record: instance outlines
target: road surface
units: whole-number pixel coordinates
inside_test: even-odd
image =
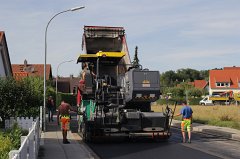
[[[89,143],[88,146],[102,159],[158,159],[162,158],[171,159],[217,159],[221,158],[228,159],[240,159],[240,142],[226,139],[220,137],[207,134],[197,133],[193,133],[192,142],[191,144],[187,143],[181,143],[181,135],[179,129],[172,128],[172,136],[168,142],[160,141],[161,142],[156,142],[149,139],[145,139],[123,140],[118,138],[113,141],[107,141],[105,140],[101,142],[93,143]]]

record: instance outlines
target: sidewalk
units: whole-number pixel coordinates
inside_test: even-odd
[[[195,123],[193,123],[193,131],[197,132],[201,132],[215,135],[235,140],[240,141],[240,130],[224,127],[220,127],[208,125],[201,124]],[[171,125],[175,127],[181,128],[180,127],[181,121],[175,120],[173,120]]]
[[[62,132],[57,124],[56,120],[56,116],[54,116],[54,122],[48,122],[47,120],[46,127],[46,132],[43,133],[41,137],[41,143],[39,151],[38,159],[51,159],[55,158],[60,159],[77,159],[81,158],[82,159],[92,159],[97,158],[95,154],[87,147],[87,145],[81,141],[81,137],[76,133],[72,133],[71,131],[68,131],[68,135],[67,137],[70,142],[70,144],[63,144],[62,141]]]

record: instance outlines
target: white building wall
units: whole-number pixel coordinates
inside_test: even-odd
[[[221,92],[233,91],[233,93],[237,93],[240,92],[240,89],[226,88],[222,88],[224,89],[218,88],[220,89],[211,89],[211,91],[209,91],[209,95],[212,95],[215,91],[215,93],[218,92],[223,93]]]

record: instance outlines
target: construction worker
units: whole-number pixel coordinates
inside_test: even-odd
[[[62,133],[63,137],[63,144],[67,144],[71,143],[67,140],[67,131],[69,130],[70,126],[70,116],[69,112],[71,111],[75,111],[71,106],[70,104],[64,102],[66,101],[62,100],[60,106],[59,105],[57,116],[57,121],[59,125],[59,121],[60,119]]]
[[[77,106],[79,107],[81,104],[82,97],[82,93],[84,92],[86,88],[85,83],[86,85],[86,74],[90,73],[90,74],[94,80],[96,77],[95,73],[93,71],[93,65],[90,65],[91,69],[89,71],[88,65],[85,61],[83,64],[82,62],[82,70],[80,76],[81,79],[80,79],[77,92]]]
[[[88,69],[87,63],[82,63],[82,70],[80,74],[80,78],[82,79],[80,79],[77,91],[77,106],[79,107],[81,104],[82,97],[82,93],[85,89],[85,76]]]
[[[47,103],[48,113],[48,118],[49,122],[52,121],[53,121],[53,115],[55,108],[54,100],[53,100],[52,96],[49,96]]]
[[[185,143],[186,141],[185,132],[187,129],[188,135],[188,143],[191,143],[191,137],[192,121],[192,116],[193,112],[190,106],[186,105],[186,101],[183,101],[182,103],[183,107],[180,112],[180,113],[174,116],[178,116],[182,115],[181,129],[182,133],[182,138],[183,136],[182,142]]]

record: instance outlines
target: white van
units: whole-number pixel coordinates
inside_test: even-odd
[[[209,99],[209,96],[207,96],[203,98],[199,103],[201,105],[214,105],[212,100]]]

